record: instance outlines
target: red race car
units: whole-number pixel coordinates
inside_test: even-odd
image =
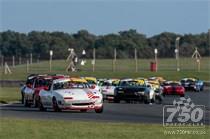
[[[24,102],[25,106],[29,106],[34,105],[36,107],[38,107],[39,94],[40,90],[45,89],[47,90],[52,83],[53,80],[55,79],[64,78],[65,76],[58,75],[60,76],[55,75],[51,76],[52,75],[40,75],[36,76],[31,86],[28,86],[24,91]]]
[[[163,83],[163,96],[168,95],[179,95],[180,97],[184,97],[185,93],[185,89],[181,84],[181,83],[174,81],[167,81]]]

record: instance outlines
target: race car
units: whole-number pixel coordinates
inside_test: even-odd
[[[26,92],[33,91],[31,89],[33,85],[34,81],[37,76],[37,74],[30,74],[27,78],[26,83],[24,84],[20,84],[21,97],[21,101],[23,105],[24,103],[24,99],[25,93],[23,92],[28,91]]]
[[[163,96],[170,95],[179,95],[180,97],[184,97],[185,93],[185,88],[179,83],[181,82],[171,81],[167,81],[163,83]]]
[[[33,81],[29,87],[29,85],[27,86],[26,87],[23,91],[24,97],[24,101],[23,101],[25,106],[28,107],[32,106],[33,104],[36,108],[38,106],[38,102],[39,94],[40,90],[45,89],[47,89],[50,85],[54,79],[64,78],[65,76],[58,75],[60,76],[58,76],[54,75],[56,76],[42,75],[36,75],[38,76],[34,76]]]
[[[100,90],[103,96],[103,100],[113,100],[114,98],[114,91],[116,87],[118,84],[119,79],[110,79],[108,80],[107,80],[102,83],[101,82]]]
[[[159,93],[157,92],[161,93],[163,89],[160,82],[157,80],[152,80],[148,79],[147,84],[150,84],[152,88],[153,88],[156,93]]]
[[[142,77],[139,77],[133,80],[137,81],[140,85],[145,85],[149,82],[148,81],[147,79]]]
[[[31,86],[27,87],[24,91],[24,105],[27,107],[31,107],[29,106],[35,105],[36,108],[37,106],[37,102],[35,96],[35,94],[38,94],[41,89],[46,89],[49,85],[52,79],[52,78],[47,76],[43,76],[37,75],[39,76],[36,76]]]
[[[75,81],[74,79],[68,78],[65,78],[61,79],[53,80],[53,81],[52,85],[46,90],[41,90],[39,94],[40,95],[39,100],[39,109],[42,111],[47,109],[48,108],[53,108],[54,111],[71,110],[80,110],[81,112],[85,112],[88,110],[95,110],[96,113],[102,113],[103,111],[103,99],[102,94],[98,91],[90,88],[90,86],[87,82],[79,81]]]
[[[182,86],[187,90],[192,90],[197,91],[200,92],[198,91],[203,91],[204,87],[204,82],[201,80],[194,78],[182,78],[184,79],[180,79],[182,80],[180,81]]]
[[[88,84],[92,86],[92,88],[94,88],[99,91],[100,89],[100,88],[97,84],[97,79],[94,77],[83,77],[83,79],[85,79],[88,83]]]
[[[148,80],[149,81],[159,82],[161,84],[166,81],[163,77],[149,77]]]
[[[153,89],[150,86],[142,85],[136,80],[130,79],[125,79],[120,81],[118,86],[115,88],[114,97],[114,101],[115,103],[119,103],[121,100],[125,100],[126,102],[135,101],[143,101],[145,103],[151,103],[155,101],[155,93]]]

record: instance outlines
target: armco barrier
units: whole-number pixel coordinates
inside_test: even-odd
[[[25,83],[25,81],[21,80],[0,80],[0,87],[20,87],[20,85]],[[206,86],[210,87],[210,81],[206,81],[204,82],[205,86]]]
[[[20,87],[20,85],[25,83],[25,81],[21,80],[0,80],[0,87]]]

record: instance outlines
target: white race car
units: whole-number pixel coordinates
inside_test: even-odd
[[[101,89],[100,90],[103,95],[103,99],[106,100],[113,100],[114,98],[114,91],[117,85],[119,80],[117,79],[111,79],[104,81],[101,85]]]
[[[41,90],[39,94],[40,95],[39,102],[39,106],[40,110],[45,110],[48,108],[53,108],[54,111],[69,110],[80,110],[81,112],[85,112],[88,110],[95,110],[96,113],[102,113],[103,111],[103,99],[102,94],[98,91],[94,89],[91,89],[88,83],[79,81],[74,81],[69,78],[65,78],[61,79],[58,79],[53,81],[52,85],[50,86],[48,90]]]

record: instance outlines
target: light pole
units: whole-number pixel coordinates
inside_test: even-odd
[[[156,66],[155,70],[157,73],[158,68],[158,64],[157,60],[158,62],[157,57],[158,52],[157,48],[154,49],[155,57],[155,62]]]
[[[175,52],[176,54],[177,68],[177,71],[180,71],[180,67],[179,58],[179,43],[180,37],[178,37],[177,36],[175,44],[176,46]]]
[[[52,70],[52,62],[53,50],[50,50],[50,57],[49,64],[50,68],[49,66],[50,69],[50,73]]]

